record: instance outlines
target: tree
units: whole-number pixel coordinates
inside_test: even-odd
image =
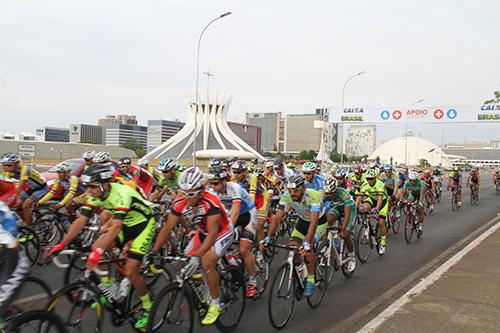
[[[492,99],[487,100],[483,103],[486,104],[495,104],[500,103],[500,91],[495,91],[494,94],[495,97]]]
[[[330,154],[330,158],[332,161],[333,162],[340,162],[341,160],[341,154],[335,151],[331,151]],[[344,161],[348,161],[348,159],[347,155],[343,154],[343,159]]]
[[[135,152],[136,156],[140,158],[144,156],[145,155],[145,151],[143,147],[134,139],[133,138],[129,138],[125,140],[125,141],[121,146],[124,148],[133,150]]]

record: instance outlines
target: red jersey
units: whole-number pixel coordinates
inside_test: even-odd
[[[177,196],[171,208],[171,212],[176,216],[184,216],[190,227],[196,228],[203,234],[207,235],[207,217],[214,215],[221,215],[218,236],[222,235],[228,231],[230,222],[228,218],[225,210],[220,200],[215,194],[207,192],[203,192],[203,195],[196,207],[189,206],[186,201],[184,195],[180,194]]]
[[[16,185],[12,182],[3,178],[4,177],[0,177],[0,201],[4,202],[5,204],[9,206],[9,208],[13,208],[16,205],[18,198]]]

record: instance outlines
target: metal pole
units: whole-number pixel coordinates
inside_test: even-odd
[[[406,117],[406,123],[405,140],[405,166],[408,166],[408,120]],[[410,109],[413,106],[418,104],[424,101],[424,99],[421,99],[415,102],[410,105]]]
[[[199,106],[199,71],[200,51],[200,47],[202,38],[205,32],[210,25],[214,22],[222,18],[231,14],[231,12],[227,12],[223,14],[209,22],[204,28],[201,33],[198,40],[197,49],[197,57],[196,80],[196,84],[195,101],[196,105],[195,110],[194,131],[193,136],[193,166],[196,166],[196,155],[195,157],[196,149],[197,127],[197,122]]]
[[[344,106],[345,98],[345,90],[347,85],[350,80],[365,73],[367,71],[362,71],[348,78],[344,84],[342,94],[342,107],[341,112],[345,111],[344,110],[345,104]],[[344,135],[344,127],[342,123],[340,123],[341,131],[339,131],[341,134],[341,142],[340,140],[341,145],[340,149],[341,155],[341,164],[343,163],[343,159]]]

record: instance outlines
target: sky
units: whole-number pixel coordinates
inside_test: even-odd
[[[362,0],[341,1],[327,0],[276,0],[272,1],[180,0],[0,0],[0,132],[34,131],[35,127],[50,126],[67,127],[69,123],[96,123],[97,119],[108,114],[135,114],[144,126],[148,119],[186,119],[187,102],[194,96],[196,88],[196,46],[200,32],[210,20],[229,10],[232,14],[212,24],[205,33],[201,44],[199,93],[206,97],[207,77],[201,73],[208,70],[215,75],[210,80],[211,99],[217,94],[220,101],[232,95],[229,121],[243,121],[246,112],[311,113],[318,107],[340,108],[344,81],[359,71],[367,71],[350,82],[345,95],[345,105],[355,107],[388,107],[407,106],[423,98],[421,105],[477,105],[492,97],[495,90],[500,90],[500,2],[496,0],[384,1]],[[492,125],[446,125],[444,142],[500,139],[499,123]],[[409,129],[439,144],[443,132],[434,125],[414,125]],[[392,126],[378,126],[378,141],[401,135],[406,129]]]

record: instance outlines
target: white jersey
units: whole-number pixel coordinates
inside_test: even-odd
[[[253,200],[249,194],[240,184],[233,182],[226,182],[226,189],[225,193],[220,193],[216,192],[212,189],[208,189],[217,196],[226,208],[230,215],[230,213],[234,202],[241,202],[240,211],[240,215],[244,214],[255,208],[255,205]]]

